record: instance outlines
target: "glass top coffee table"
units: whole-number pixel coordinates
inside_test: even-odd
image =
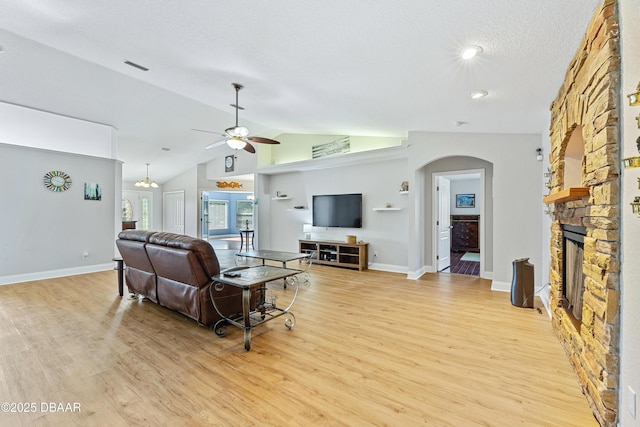
[[[294,269],[283,268],[269,265],[260,265],[252,267],[219,274],[212,277],[214,283],[210,288],[210,296],[215,309],[222,318],[214,326],[215,334],[221,337],[226,335],[226,325],[230,324],[244,330],[244,344],[247,351],[251,350],[251,330],[261,324],[285,315],[285,325],[289,330],[295,326],[295,316],[290,312],[298,293],[298,282],[296,276],[303,271]],[[232,286],[242,289],[242,315],[235,317],[226,317],[216,304],[217,294],[222,292],[225,286]],[[286,309],[276,306],[277,298],[268,298],[267,283],[281,279],[283,279],[296,289]],[[258,295],[258,299],[255,305],[251,304],[252,291]]]
[[[303,283],[308,285],[311,277],[307,271],[311,265],[311,253],[302,253],[288,252],[269,250],[258,250],[256,251],[250,251],[240,252],[236,254],[236,265],[241,264],[243,260],[247,258],[260,259],[262,260],[262,266],[268,260],[282,263],[282,268],[287,268],[287,262],[295,261],[297,260],[306,267],[302,270],[303,274]],[[286,280],[285,282],[285,288],[286,286]]]

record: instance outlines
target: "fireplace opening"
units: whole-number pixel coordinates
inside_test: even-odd
[[[577,331],[579,332],[582,322],[582,311],[584,288],[584,275],[583,271],[584,251],[584,238],[586,235],[586,227],[581,226],[563,225],[563,268],[562,275],[563,285],[562,290],[563,306]]]

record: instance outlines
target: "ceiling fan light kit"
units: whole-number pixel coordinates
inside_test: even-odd
[[[244,149],[247,143],[241,139],[237,137],[230,138],[232,139],[227,140],[227,145],[232,148],[237,150],[240,149]]]
[[[225,130],[226,134],[232,137],[246,137],[250,134],[248,128],[241,126],[234,126],[236,127],[229,128]]]

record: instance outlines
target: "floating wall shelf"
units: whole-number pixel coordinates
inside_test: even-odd
[[[570,201],[577,200],[590,195],[589,187],[571,187],[549,195],[543,198],[543,203],[557,203]]]
[[[289,200],[292,198],[290,197],[274,197],[276,198],[272,198],[272,200]]]
[[[399,211],[403,209],[401,208],[374,208],[371,210],[376,211]]]
[[[622,161],[625,168],[636,168],[640,167],[640,157],[630,157],[628,158],[624,158]]]

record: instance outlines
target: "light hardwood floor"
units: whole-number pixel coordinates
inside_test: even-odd
[[[147,301],[118,297],[115,272],[111,271],[0,287],[0,402],[37,403],[35,414],[0,413],[1,426],[180,425],[259,426],[367,426],[503,426],[526,425],[553,426],[597,426],[565,354],[553,333],[546,312],[512,307],[507,293],[490,292],[488,280],[453,274],[430,274],[417,281],[405,280],[404,275],[371,271],[361,272],[313,265],[311,288],[301,290],[293,310],[298,324],[289,331],[279,318],[254,330],[252,351],[244,352],[242,332],[232,326],[224,339],[184,317]],[[81,413],[41,412],[41,402],[80,403]],[[289,296],[279,285],[269,285],[285,299]]]

